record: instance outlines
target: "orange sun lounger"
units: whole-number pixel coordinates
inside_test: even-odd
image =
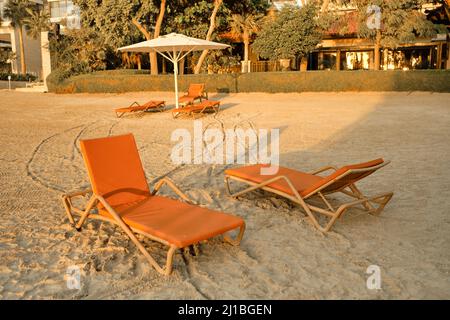
[[[179,104],[184,105],[188,105],[194,103],[194,101],[198,99],[202,102],[202,99],[208,99],[207,93],[205,91],[205,84],[190,84],[187,94],[179,98]]]
[[[163,178],[156,183],[152,191],[149,189],[133,135],[129,134],[118,136],[80,141],[81,150],[91,183],[92,189],[63,195],[62,199],[69,221],[79,232],[87,218],[97,219],[110,222],[118,225],[138,248],[154,268],[159,272],[166,275],[171,273],[173,256],[177,249],[186,248],[192,248],[197,249],[196,245],[200,242],[222,234],[225,241],[237,246],[242,239],[245,228],[245,222],[238,217],[194,205],[184,193],[179,190],[171,180]],[[161,267],[137,238],[136,233],[169,247],[165,267]],[[170,187],[184,202],[157,195],[163,185]],[[73,198],[89,196],[89,200],[84,208],[78,208],[73,203]],[[226,233],[239,227],[239,233],[234,239]],[[74,218],[74,214],[81,215],[77,222]]]
[[[138,102],[134,102],[128,107],[115,109],[116,116],[119,118],[123,116],[126,113],[138,112],[139,111],[145,112],[151,110],[164,111],[165,107],[165,101],[150,101],[146,103],[142,105],[141,106]]]
[[[225,181],[227,190],[232,197],[236,198],[246,193],[259,189],[274,193],[290,200],[302,207],[316,228],[323,232],[329,231],[337,219],[341,217],[345,211],[354,206],[360,205],[371,214],[378,215],[393,196],[392,191],[369,197],[365,195],[356,187],[355,183],[390,163],[380,158],[369,162],[345,166],[339,169],[332,166],[327,166],[311,173],[307,173],[278,166],[278,172],[273,175],[261,175],[261,168],[268,166],[260,164],[225,170]],[[338,192],[342,193],[350,197],[352,201],[341,204],[338,208],[333,207],[326,195]],[[230,187],[230,180],[236,181],[247,184],[248,188],[232,194]],[[314,197],[320,199],[325,208],[308,204],[306,201]],[[323,227],[313,213],[321,214],[328,218],[328,222]],[[332,170],[331,174],[324,177],[317,175],[328,170]]]
[[[220,101],[204,100],[203,101],[197,104],[190,105],[180,108],[176,109],[172,109],[172,115],[175,119],[181,115],[191,115],[195,120],[195,115],[198,114],[202,114],[210,112],[218,113],[219,111],[220,105]]]

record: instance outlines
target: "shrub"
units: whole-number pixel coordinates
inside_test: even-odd
[[[23,74],[5,73],[0,73],[0,80],[8,80],[8,76],[11,76],[11,81],[33,81],[37,79],[38,78],[34,75],[30,74]]]
[[[226,92],[230,93],[245,92],[305,92],[334,91],[421,91],[450,92],[450,70],[416,70],[414,71],[320,71],[298,72],[269,72],[238,74],[213,74],[185,75],[179,76],[179,84],[180,92],[186,90],[190,83],[206,83],[207,92]],[[83,92],[94,93],[115,93],[139,91],[174,91],[173,75],[163,75],[155,76],[137,73],[127,70],[119,70],[117,71],[105,71],[75,76],[58,83],[53,81],[56,76],[47,78],[50,91],[60,93],[79,93]]]

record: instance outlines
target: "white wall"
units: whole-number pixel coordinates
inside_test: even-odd
[[[35,39],[28,36],[26,32],[25,28],[23,28],[24,43],[25,51],[25,61],[28,73],[33,73],[40,77],[42,74],[41,42],[41,38]],[[5,39],[9,39],[11,42],[12,51],[16,54],[16,59],[13,63],[12,68],[14,73],[20,72],[21,68],[20,59],[20,55],[19,34],[18,29],[13,28],[9,26],[2,26],[0,29],[0,38]]]

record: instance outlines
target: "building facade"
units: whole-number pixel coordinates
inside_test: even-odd
[[[356,8],[346,7],[335,7],[331,6],[328,10],[333,10],[342,16],[347,30],[344,34],[340,34],[336,25],[328,31],[317,47],[308,57],[307,66],[303,69],[312,70],[373,70],[375,63],[375,45],[373,40],[359,38],[357,34]],[[412,42],[400,44],[395,50],[387,49],[380,51],[380,70],[387,70],[445,69],[450,69],[449,49],[450,49],[448,33],[444,33],[432,38],[418,38]],[[449,29],[449,9],[447,4],[441,5],[429,4],[422,9],[427,18],[434,23],[445,24]],[[286,5],[301,6],[304,1],[298,0],[283,0],[279,1],[271,1],[272,6],[269,10],[269,15],[275,13]],[[254,59],[252,71],[272,71],[259,67],[263,64],[277,68],[277,64],[273,62],[264,62]],[[291,68],[295,70],[301,70],[300,60],[292,61]]]
[[[0,50],[8,52],[9,59],[4,63],[0,64],[0,72],[6,72],[19,73],[21,69],[19,34],[17,27],[12,26],[11,22],[4,16],[4,9],[8,0],[0,0],[0,14],[2,22],[0,26]],[[24,27],[23,32],[26,68],[28,73],[36,75],[39,79],[44,79],[49,72],[48,51],[47,45],[48,43],[48,33],[44,32],[39,40],[29,37]],[[29,0],[37,5],[36,8],[40,9],[44,8],[50,12],[50,22],[55,23],[60,23],[64,22],[64,28],[80,28],[80,13],[78,7],[74,5],[71,0]]]
[[[17,27],[12,26],[10,21],[4,16],[4,10],[7,0],[0,0],[0,14],[2,22],[0,26],[0,46],[5,50],[10,51],[10,59],[0,67],[5,71],[17,73],[21,70],[20,59],[19,31]],[[29,37],[24,27],[23,28],[23,39],[27,72],[41,77],[42,69],[42,64],[40,52],[40,39],[34,39]],[[42,6],[43,4],[42,0],[29,0],[37,5]]]
[[[76,29],[80,29],[80,11],[78,6],[74,5],[73,0],[47,0],[50,14],[50,21],[53,23],[60,23],[64,21],[64,25],[62,28]]]

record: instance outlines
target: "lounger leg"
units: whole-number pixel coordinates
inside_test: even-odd
[[[121,228],[128,236],[130,239],[137,247],[146,258],[149,263],[160,273],[164,275],[168,275],[172,272],[172,267],[173,255],[177,248],[177,247],[171,245],[167,254],[167,258],[165,268],[161,268],[158,263],[154,259],[145,248],[130,228],[122,219],[112,207],[108,204],[104,198],[100,196],[96,196],[98,200],[99,200]]]
[[[173,259],[174,253],[175,253],[177,248],[173,246],[171,246],[168,251],[167,253],[167,257],[166,264],[164,270],[163,270],[165,275],[170,275],[172,271],[173,265]]]
[[[336,213],[330,220],[326,225],[325,227],[319,227],[319,230],[325,233],[329,231],[332,227],[338,218],[342,213]]]
[[[69,220],[70,224],[74,226],[75,225],[75,221],[71,212],[70,206],[71,206],[69,202],[69,198],[65,195],[63,195],[62,198],[63,204],[67,215]]]
[[[92,208],[95,204],[97,200],[95,196],[93,195],[90,199],[85,210],[79,220],[75,227],[78,230],[76,231],[80,231],[82,226],[90,213],[90,212]]]
[[[320,231],[326,233],[324,232],[328,232],[334,222],[337,218],[337,216],[332,217],[332,219],[329,223],[325,228],[321,226],[319,222],[308,205],[301,197],[299,203],[307,215],[314,226],[315,227]],[[332,220],[332,224],[331,222]]]
[[[369,201],[376,203],[380,206],[373,211],[368,212],[373,215],[379,215],[390,200],[393,196],[393,192],[390,192],[383,195],[369,199]]]
[[[351,184],[349,187],[353,194],[359,199],[363,199],[365,198],[361,191],[357,188],[355,184]],[[367,211],[373,211],[375,210],[373,206],[371,205],[369,201],[365,201],[367,202],[363,202],[362,204]]]
[[[234,246],[238,246],[240,243],[242,239],[246,228],[245,223],[240,227],[239,233],[234,240],[228,234],[224,234],[223,236],[224,240]]]
[[[292,200],[303,208],[305,212],[308,216],[315,227],[323,232],[324,229],[319,223],[312,212],[310,208],[303,199],[293,185],[291,181],[287,177],[283,176],[278,176],[274,178],[268,180],[264,182],[247,188],[241,191],[232,194],[230,189],[229,182],[229,177],[225,176],[225,181],[227,188],[228,192],[230,193],[231,197],[236,198],[246,193],[259,189],[274,182],[278,180],[285,180],[289,186],[293,193],[294,197],[290,198]],[[327,213],[330,214],[332,213]]]
[[[81,213],[81,217],[78,222],[75,222],[75,220],[72,213],[72,208],[71,197],[76,196],[78,196],[86,194],[88,192],[81,192],[71,195],[63,195],[62,198],[63,205],[70,223],[73,227],[74,226],[79,232],[82,225],[90,213],[90,212],[95,204],[96,200],[96,199],[93,195],[88,202],[87,205],[83,211],[77,209],[77,212]]]
[[[355,198],[362,200],[367,200],[361,203],[367,211],[371,214],[375,215],[379,215],[383,209],[393,196],[393,192],[386,193],[378,196],[373,197],[369,197],[365,196],[354,184],[350,186],[350,188],[351,192]],[[372,205],[372,203],[378,204],[377,208]],[[349,192],[348,195],[352,195]]]

